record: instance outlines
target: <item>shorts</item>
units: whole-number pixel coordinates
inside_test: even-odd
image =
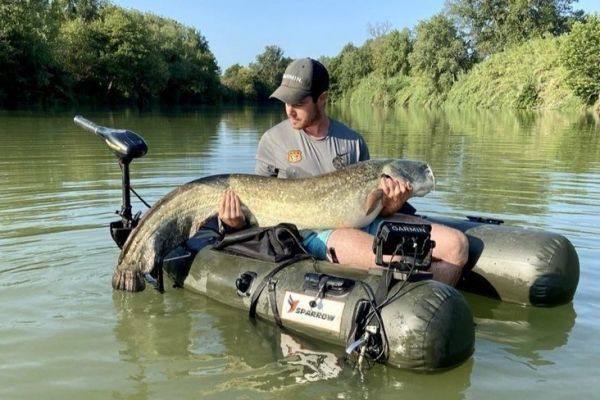
[[[328,230],[317,231],[311,230],[302,230],[301,234],[303,238],[303,245],[317,260],[327,260],[327,243],[333,231],[330,229]],[[377,232],[379,225],[383,220],[382,218],[377,218],[368,225],[360,229],[361,230],[374,236]]]

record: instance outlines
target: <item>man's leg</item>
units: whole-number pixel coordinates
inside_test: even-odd
[[[466,236],[456,229],[438,224],[432,224],[431,239],[436,242],[433,252],[433,261],[430,270],[433,274],[434,279],[453,286],[457,284],[462,273],[462,269],[468,258],[468,242]],[[363,231],[355,229],[337,229],[331,233],[327,242],[327,249],[333,249],[339,263],[355,265],[367,269],[375,266],[375,255],[372,250],[373,236]],[[428,222],[415,216],[400,216],[393,218],[402,222],[430,224]]]
[[[431,265],[430,270],[433,274],[434,279],[445,283],[452,286],[456,286],[462,274],[463,267],[468,262],[468,240],[465,234],[458,230],[448,226],[432,223],[431,239],[435,241],[435,245],[432,255],[435,261]]]

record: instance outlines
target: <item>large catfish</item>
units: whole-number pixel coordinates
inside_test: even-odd
[[[151,272],[162,260],[166,253],[189,238],[211,217],[217,214],[219,202],[226,190],[232,190],[241,198],[243,212],[251,225],[269,226],[284,222],[295,224],[300,229],[321,229],[364,226],[372,222],[382,209],[382,190],[378,188],[381,177],[386,175],[412,184],[412,196],[423,196],[434,188],[433,173],[426,162],[407,160],[370,160],[353,165],[329,174],[303,179],[284,179],[242,174],[219,175],[202,178],[183,185],[170,192],[153,206],[143,217],[124,245],[115,270],[112,283],[116,290],[139,291],[145,289],[143,274]]]

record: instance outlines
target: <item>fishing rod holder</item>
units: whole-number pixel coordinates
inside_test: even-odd
[[[131,198],[130,169],[130,165],[133,160],[144,156],[148,150],[148,146],[142,137],[134,132],[122,129],[115,129],[98,125],[79,115],[74,117],[75,124],[95,134],[102,139],[105,143],[113,152],[117,158],[122,172],[122,204],[121,209],[114,212],[121,217],[121,219],[110,223],[111,236],[120,249],[124,244],[131,231],[137,226],[141,213],[132,214]]]

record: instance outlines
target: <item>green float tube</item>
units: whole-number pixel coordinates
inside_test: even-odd
[[[339,346],[349,353],[353,350],[358,354],[371,351],[371,359],[384,352],[386,356],[379,360],[396,367],[417,370],[435,370],[451,368],[468,359],[474,351],[474,323],[469,305],[460,292],[449,286],[416,274],[408,280],[403,280],[405,276],[397,272],[385,296],[379,317],[383,327],[377,325],[375,318],[363,326],[361,314],[369,311],[368,300],[381,284],[383,268],[372,269],[369,273],[351,266],[317,261],[307,258],[292,262],[273,273],[276,264],[216,250],[209,245],[199,250],[187,273],[169,263],[165,263],[165,270],[177,284],[227,305],[249,312],[264,320],[279,324],[289,330]]]
[[[573,299],[579,280],[579,259],[574,247],[570,241],[562,235],[544,230],[503,225],[502,221],[491,218],[477,217],[468,217],[464,219],[435,217],[427,219],[462,230],[469,238],[469,258],[462,281],[459,286],[460,289],[496,298],[503,301],[527,305],[542,306],[554,306],[567,303]]]

